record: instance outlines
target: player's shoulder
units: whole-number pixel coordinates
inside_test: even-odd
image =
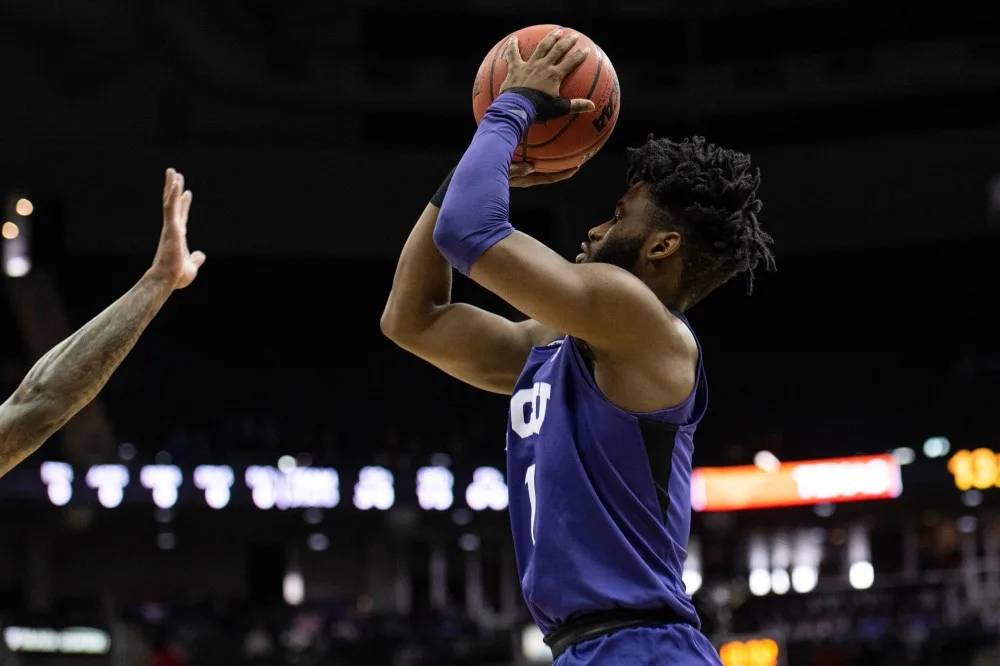
[[[668,316],[668,327],[670,331],[670,341],[674,350],[681,355],[686,356],[697,361],[700,355],[700,347],[696,336],[692,326],[685,316],[677,312],[664,308]]]
[[[657,300],[657,306],[648,310],[647,318],[644,322],[645,333],[638,343],[622,346],[606,347],[590,344],[595,358],[611,364],[623,363],[626,367],[641,368],[647,370],[662,366],[664,362],[686,364],[692,361],[696,366],[700,356],[700,347],[692,327],[684,316],[669,309]]]

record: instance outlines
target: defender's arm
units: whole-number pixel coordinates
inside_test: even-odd
[[[139,337],[173,291],[188,286],[195,278],[206,257],[202,252],[189,252],[186,237],[188,215],[192,197],[191,192],[184,191],[184,177],[172,169],[167,169],[163,194],[163,224],[159,244],[152,266],[133,288],[79,330],[45,354],[32,368],[10,398],[0,406],[0,477],[42,445],[46,439],[93,399],[135,344]]]
[[[49,351],[32,368],[10,398],[0,406],[0,477],[41,446],[49,437],[95,397],[121,362],[133,347],[143,331],[162,306],[174,287],[172,283],[148,274],[117,301],[68,338]]]

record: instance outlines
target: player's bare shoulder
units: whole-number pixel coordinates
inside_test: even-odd
[[[668,310],[668,328],[670,333],[666,341],[670,348],[670,352],[679,356],[681,360],[685,360],[697,365],[700,354],[700,348],[690,324],[683,318]]]
[[[611,403],[627,411],[639,413],[654,412],[674,407],[686,401],[696,388],[699,377],[700,351],[694,334],[684,319],[666,310],[659,335],[651,336],[646,343],[624,354],[596,349],[589,350],[594,379],[605,396]]]

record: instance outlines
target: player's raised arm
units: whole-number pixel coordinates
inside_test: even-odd
[[[166,173],[163,201],[163,229],[153,265],[127,293],[68,338],[49,351],[32,368],[10,398],[0,406],[0,477],[38,448],[57,430],[95,397],[173,291],[187,286],[193,281],[206,256],[200,252],[189,253],[186,240],[186,227],[192,193],[184,190],[183,176],[171,169]]]
[[[391,291],[380,322],[383,333],[401,347],[470,385],[493,392],[509,394],[533,345],[547,343],[559,335],[533,320],[517,323],[467,304],[451,302],[452,268],[434,245],[433,234],[441,202],[450,180],[450,175],[416,223],[405,244],[398,262]],[[557,181],[572,175],[575,171],[559,174],[529,174],[530,166],[520,164],[511,170],[511,184],[524,186]]]
[[[514,37],[505,52],[509,68],[501,93],[488,110],[471,145],[456,169],[449,194],[445,199],[434,235],[438,247],[455,267],[527,315],[609,351],[636,347],[640,341],[663,339],[679,328],[654,293],[630,272],[606,263],[572,264],[529,236],[516,232],[508,220],[509,193],[506,176],[515,147],[532,122],[593,110],[590,100],[566,100],[557,97],[562,80],[586,58],[587,49],[570,53],[576,36],[561,37],[556,30],[539,43],[528,62],[522,61]],[[654,251],[666,255],[678,250],[680,236],[675,232],[663,232]]]

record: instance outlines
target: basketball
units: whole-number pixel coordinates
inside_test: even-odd
[[[563,81],[559,95],[565,98],[586,98],[594,102],[596,108],[593,112],[562,117],[543,124],[533,124],[515,152],[513,162],[531,161],[539,172],[556,172],[582,165],[600,150],[610,136],[617,122],[620,106],[620,92],[618,78],[609,58],[592,40],[581,34],[570,53],[590,46],[591,51],[586,60]],[[497,95],[507,73],[507,62],[501,57],[510,34],[498,42],[489,52],[479,67],[472,93],[474,116],[478,124]],[[527,61],[537,45],[549,32],[560,26],[550,24],[527,27],[512,34],[518,38],[521,57]],[[564,26],[565,35],[577,32]]]

